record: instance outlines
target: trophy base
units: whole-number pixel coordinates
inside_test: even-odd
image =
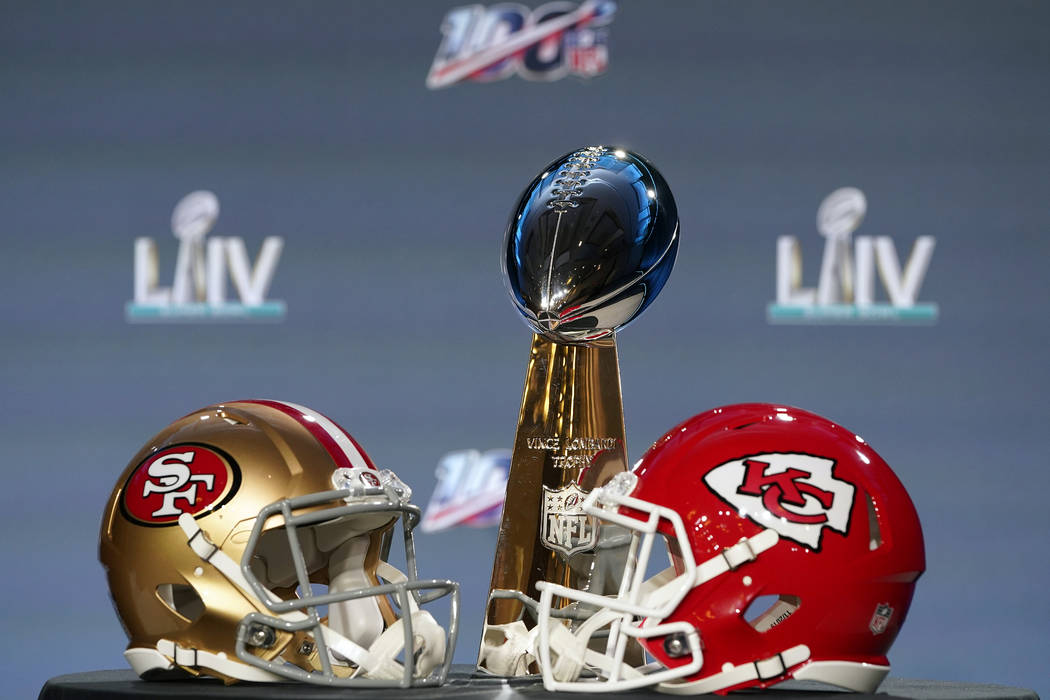
[[[534,673],[537,669],[524,652],[529,631],[536,626],[537,582],[544,581],[603,594],[617,593],[629,541],[581,510],[587,494],[627,468],[625,437],[616,344],[612,337],[586,345],[559,344],[537,334],[533,338],[503,511],[478,664],[481,669],[507,676]],[[555,600],[554,609],[564,608],[570,601]]]

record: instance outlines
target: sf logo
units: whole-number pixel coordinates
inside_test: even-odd
[[[832,507],[834,494],[811,483],[799,480],[812,475],[808,472],[793,468],[769,474],[770,463],[746,458],[743,463],[746,470],[743,484],[736,491],[741,494],[761,497],[763,506],[774,515],[789,521],[804,524],[818,524],[827,522],[828,518],[826,511]],[[822,511],[810,514],[805,514],[790,510],[785,506],[794,506],[800,509],[807,506],[806,496],[814,498],[822,507]]]
[[[233,459],[218,449],[194,443],[180,443],[153,453],[136,466],[129,477],[121,497],[121,511],[129,519],[147,526],[174,526],[183,512],[196,516],[220,506],[234,494],[240,483],[239,469]]]
[[[194,460],[196,452],[190,451],[168,454],[148,466],[147,473],[149,478],[144,483],[141,496],[145,499],[154,494],[159,494],[163,497],[161,507],[151,513],[152,517],[179,516],[183,511],[175,505],[177,501],[184,501],[191,507],[196,504],[198,485],[203,485],[205,490],[209,492],[213,490],[215,485],[215,475],[208,473],[193,473],[189,466]]]

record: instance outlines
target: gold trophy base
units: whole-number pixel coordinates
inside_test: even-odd
[[[536,625],[534,611],[529,604],[540,596],[534,584],[542,580],[607,595],[618,591],[625,542],[607,529],[603,534],[596,519],[583,513],[580,507],[586,494],[627,468],[621,389],[615,340],[611,337],[588,345],[559,344],[537,334],[533,337],[499,533],[478,668],[500,675],[518,675],[537,672],[533,663],[516,657],[510,664],[505,657],[515,655],[512,650],[495,651],[496,647],[512,639],[511,629],[523,633]],[[557,608],[568,601],[556,601]]]

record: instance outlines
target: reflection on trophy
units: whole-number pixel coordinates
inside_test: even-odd
[[[673,196],[659,172],[641,155],[600,145],[574,151],[549,164],[526,188],[512,213],[507,230],[503,260],[505,280],[514,304],[534,332],[493,569],[478,667],[498,675],[520,675],[537,672],[530,650],[535,617],[536,582],[548,581],[605,595],[618,592],[623,563],[629,538],[582,512],[581,505],[586,494],[628,467],[615,332],[636,317],[657,296],[672,269],[678,246],[678,216]],[[554,602],[565,625],[584,614],[566,601]]]

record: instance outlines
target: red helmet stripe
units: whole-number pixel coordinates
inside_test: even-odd
[[[318,412],[297,404],[271,400],[245,400],[237,403],[249,403],[271,407],[293,418],[309,431],[326,448],[337,468],[376,469],[370,458],[347,431],[330,419]]]

